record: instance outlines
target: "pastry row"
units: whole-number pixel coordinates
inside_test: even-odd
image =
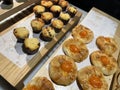
[[[46,41],[48,42],[52,40],[57,34],[57,33],[61,32],[62,28],[65,27],[65,26],[70,20],[77,12],[77,9],[73,6],[69,5],[68,1],[62,0],[57,0],[53,1],[49,0],[41,0],[39,5],[35,5],[33,8],[33,11],[35,15],[35,18],[31,20],[29,24],[30,24],[32,28],[32,32],[36,34],[39,34],[39,38],[33,37],[34,38],[29,38],[30,33],[28,29],[24,26],[22,27],[18,27],[13,30],[13,33],[17,39],[17,41],[21,43],[22,41],[23,45],[23,51],[28,54],[34,54],[39,50],[41,41],[38,40],[41,39],[42,41]],[[64,11],[63,9],[64,7]]]
[[[57,85],[66,86],[70,85],[71,84],[75,81],[77,82],[79,88],[85,90],[108,90],[108,84],[105,78],[105,76],[113,75],[116,71],[118,67],[116,59],[111,55],[115,52],[116,52],[117,48],[117,45],[114,39],[110,37],[100,36],[96,38],[96,45],[98,46],[99,50],[93,51],[93,52],[89,54],[89,49],[88,49],[86,44],[90,43],[93,39],[94,38],[94,34],[93,31],[86,27],[82,25],[77,25],[72,31],[71,35],[72,33],[73,38],[72,38],[65,40],[63,44],[62,45],[62,49],[65,55],[59,55],[55,56],[50,60],[49,67],[48,71],[50,79],[52,79],[48,81],[52,83],[51,84],[48,85],[49,89],[43,89],[46,90],[55,90],[53,83]],[[29,89],[34,87],[32,86],[39,87],[39,89],[32,89],[35,90],[41,90],[41,88],[46,88],[44,87],[47,83],[43,82],[41,87],[41,84],[38,85],[38,82],[31,84],[37,79],[33,79],[29,84],[25,86],[23,90],[31,90]],[[89,58],[89,62],[92,64],[79,69],[78,68],[76,64],[76,63],[78,64],[85,61],[88,56]],[[37,77],[39,78],[37,81],[41,81],[40,80],[41,77]],[[105,49],[104,47],[105,45]],[[52,87],[49,87],[50,86]]]

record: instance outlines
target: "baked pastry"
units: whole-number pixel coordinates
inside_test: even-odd
[[[77,68],[75,63],[73,59],[65,55],[57,55],[59,56],[55,56],[51,61],[49,67],[49,73],[50,77],[56,84],[61,85],[65,85],[63,86],[69,85],[74,82],[77,76]]]
[[[30,81],[22,90],[55,90],[53,85],[51,81],[46,78],[48,77],[36,77]]]
[[[117,50],[117,44],[115,40],[113,38],[109,37],[99,36],[98,38],[97,36],[96,43],[99,49],[106,53],[106,54],[111,55]]]
[[[61,6],[63,11],[65,11],[69,4],[68,1],[64,0],[60,0],[58,4],[59,5]]]
[[[88,54],[89,52],[85,44],[76,39],[71,38],[71,39],[66,40],[63,44],[62,48],[65,54],[70,57],[74,59],[75,62],[80,62],[84,60],[88,57]]]
[[[59,20],[60,18],[63,22],[65,26],[66,25],[70,19],[71,18],[69,14],[65,12],[61,12],[59,16]]]
[[[50,8],[53,4],[54,3],[50,0],[41,0],[40,4],[45,7],[48,12]]]
[[[94,36],[93,31],[92,31],[88,28],[84,26],[79,24],[80,25],[75,26],[72,31],[72,34],[73,38],[78,39],[81,41],[86,44],[91,42],[93,40]]]
[[[33,7],[33,12],[35,13],[36,17],[41,17],[41,13],[45,12],[45,7],[40,5],[37,5]]]
[[[54,17],[58,17],[60,13],[62,10],[62,8],[58,5],[53,5],[50,9],[51,12],[53,12]]]
[[[34,34],[35,33],[39,33],[45,24],[45,22],[40,18],[35,18],[37,19],[33,19],[31,22],[31,25],[33,29]]]
[[[110,56],[109,56],[101,51],[95,51],[93,52],[92,52],[90,56],[91,62],[93,65],[100,68],[104,75],[111,75],[115,73],[117,69],[117,65],[118,67],[116,59],[114,57]]]
[[[53,39],[56,34],[54,28],[50,26],[46,26],[48,27],[43,28],[40,36],[42,40],[47,41],[49,41]]]
[[[82,88],[84,90],[108,90],[108,85],[103,75],[103,74],[100,69],[94,66],[87,66],[83,68],[78,71],[78,76],[77,80],[78,78],[78,83]]]
[[[69,6],[67,9],[67,13],[69,13],[71,17],[74,17],[77,12],[77,8],[76,8],[73,6]]]
[[[45,21],[46,24],[50,24],[51,21],[53,17],[53,14],[50,12],[45,12],[41,14],[41,18]]]
[[[18,42],[23,42],[25,38],[28,38],[29,36],[29,30],[25,27],[17,27],[19,28],[15,28],[13,31],[13,33],[17,39]]]
[[[39,50],[40,44],[39,40],[36,38],[26,38],[24,41],[23,47],[23,51],[28,54],[30,54],[28,55],[34,54]]]
[[[53,20],[52,20],[51,24],[53,28],[54,26],[56,33],[60,32],[62,29],[64,25],[62,21],[59,19],[55,19]]]
[[[53,4],[56,5],[58,4],[59,0],[52,0]]]

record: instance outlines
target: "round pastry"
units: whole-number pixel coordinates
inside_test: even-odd
[[[71,39],[73,38],[67,40],[63,43],[63,47],[62,47],[65,54],[74,59],[75,62],[80,62],[84,60],[88,57],[88,54],[89,52],[85,44],[76,39]]]
[[[54,19],[51,23],[52,27],[54,27],[56,32],[57,33],[61,31],[64,25],[62,21],[59,19]]]
[[[51,21],[53,17],[53,14],[50,12],[45,12],[41,14],[41,18],[45,21],[46,24],[49,24]]]
[[[41,0],[41,5],[45,7],[47,11],[48,9],[48,12],[50,8],[53,4],[54,3],[50,0]]]
[[[65,11],[68,5],[69,5],[68,1],[64,0],[60,0],[58,4],[59,5],[61,6],[63,11]]]
[[[33,29],[34,34],[35,33],[39,33],[44,25],[45,25],[44,21],[40,18],[35,18],[37,19],[33,19],[31,22],[31,25]]]
[[[39,50],[40,44],[39,40],[36,38],[26,38],[24,41],[23,47],[23,51],[26,53],[32,55],[30,54],[34,54]]]
[[[94,36],[93,32],[88,28],[82,25],[77,25],[74,29],[73,27],[72,34],[73,38],[78,39],[84,43],[86,44],[91,42],[93,40]]]
[[[70,6],[67,8],[67,12],[71,15],[69,16],[74,17],[77,12],[77,8],[73,7],[75,6]]]
[[[50,77],[56,84],[61,85],[65,85],[63,86],[69,85],[74,82],[77,76],[77,68],[75,63],[73,59],[67,56],[63,55],[57,55],[59,56],[55,56],[51,61],[49,67],[49,73]]]
[[[49,80],[45,77],[36,77],[30,81],[22,90],[55,90],[53,85],[50,80]]]
[[[33,12],[35,13],[36,17],[41,17],[41,13],[45,12],[45,7],[40,5],[37,5],[33,7]]]
[[[50,9],[51,12],[53,12],[54,17],[58,17],[60,13],[62,10],[62,8],[58,5],[53,5]]]
[[[13,31],[13,33],[17,39],[18,42],[23,42],[25,38],[28,38],[29,36],[29,30],[25,27],[17,27],[19,28],[15,28]]]
[[[90,56],[91,60],[91,63],[95,66],[100,68],[104,75],[111,75],[115,73],[117,69],[117,62],[115,58],[111,56],[109,56],[101,51],[96,51],[92,52]]]
[[[103,75],[103,74],[100,69],[94,66],[87,66],[83,68],[78,71],[78,84],[81,85],[82,89],[85,90],[108,90],[108,85]]]
[[[99,36],[98,38],[97,36],[96,43],[99,49],[106,53],[106,54],[111,55],[117,50],[117,44],[115,40],[113,38],[109,37]]]
[[[61,12],[59,16],[59,20],[60,18],[63,22],[65,26],[66,25],[70,19],[71,18],[69,14],[64,12]]]
[[[50,26],[46,26],[48,27],[43,28],[41,33],[40,36],[42,40],[49,41],[53,39],[56,34],[54,28]]]

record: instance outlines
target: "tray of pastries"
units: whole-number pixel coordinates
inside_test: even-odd
[[[78,24],[72,29],[70,33],[66,38],[54,52],[50,58],[48,58],[47,62],[43,65],[33,77],[23,88],[23,90],[31,90],[29,89],[38,90],[42,90],[40,89],[49,90],[109,90],[111,89],[113,85],[112,83],[114,79],[113,77],[117,71],[118,69],[118,61],[117,63],[120,47],[120,38],[118,34],[119,33],[119,28],[120,22],[114,18],[95,8],[92,8],[85,18]]]
[[[12,85],[16,87],[18,86],[19,88],[19,83],[22,82],[23,78],[40,62],[42,58],[44,58],[60,40],[60,39],[78,23],[82,14],[77,8],[72,5],[67,1],[63,0],[41,0],[40,2],[33,7],[33,13],[29,15],[13,25],[8,28],[0,33],[0,46],[1,44],[0,51],[0,74]]]

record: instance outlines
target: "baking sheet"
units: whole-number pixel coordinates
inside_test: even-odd
[[[119,24],[119,23],[115,21],[108,17],[108,15],[105,15],[100,12],[97,12],[100,10],[93,8],[83,20],[81,23],[83,25],[91,29],[94,33],[94,39],[88,44],[87,45],[87,46],[89,50],[89,54],[92,54],[90,53],[96,50],[98,50],[98,49],[95,42],[97,37],[101,35],[106,36],[114,37]],[[49,69],[49,64],[52,58],[56,56],[57,55],[64,55],[63,51],[62,50],[62,43],[60,46],[55,52],[48,60],[43,66],[41,69],[40,67],[40,69],[33,78],[37,77],[38,76],[44,76],[48,78],[50,80],[51,80],[49,76],[48,67]],[[56,85],[54,82],[53,84],[55,88],[55,90],[80,90],[80,88],[78,86],[76,81],[74,81],[71,85],[67,86]],[[78,70],[86,66],[91,65],[90,60],[88,55],[87,60],[86,58],[83,62],[79,63],[76,63],[76,64],[78,68]],[[109,75],[111,76],[105,76],[107,82],[109,86],[110,87],[113,76],[114,75]],[[119,50],[119,47],[118,49],[113,56],[117,59],[118,54]],[[71,33],[66,40],[69,38],[72,38]]]

